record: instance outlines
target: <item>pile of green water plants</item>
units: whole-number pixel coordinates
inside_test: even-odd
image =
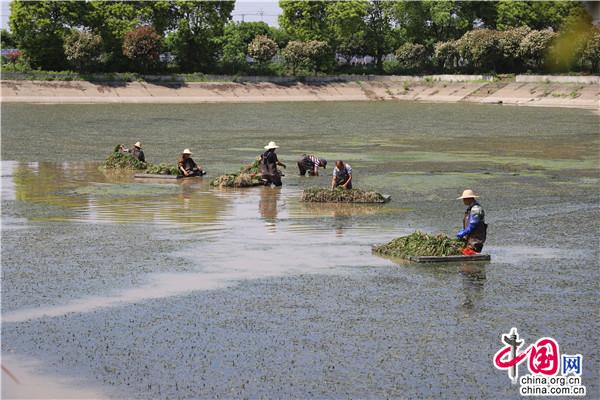
[[[390,199],[377,192],[371,191],[366,191],[358,189],[344,189],[339,187],[334,189],[310,188],[304,190],[301,197],[301,201],[308,202],[327,202],[350,203],[385,203]]]
[[[373,252],[380,255],[404,258],[415,256],[444,256],[461,255],[463,249],[467,241],[452,238],[442,234],[432,235],[417,231],[407,236],[399,237],[386,244],[374,247]]]
[[[238,188],[243,187],[249,187],[263,185],[260,173],[260,162],[257,158],[253,163],[240,167],[240,172],[222,175],[214,179],[211,183],[212,186],[221,187],[234,187]]]
[[[154,164],[140,161],[130,154],[121,151],[121,145],[117,145],[109,156],[105,160],[101,168],[108,169],[141,170],[145,170],[145,173],[150,174],[173,175],[180,175],[179,168],[175,165],[162,163],[158,164]]]
[[[102,167],[106,169],[120,169],[139,170],[143,170],[147,168],[147,163],[140,161],[131,155],[127,153],[121,152],[121,145],[117,145],[112,152],[105,160]]]
[[[180,175],[179,168],[175,165],[163,163],[158,164],[154,164],[148,163],[145,173],[149,174],[172,175]]]

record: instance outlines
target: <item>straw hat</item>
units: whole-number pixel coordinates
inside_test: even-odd
[[[274,149],[280,148],[279,147],[274,141],[272,141],[267,145],[263,147],[267,150]]]
[[[183,150],[182,154],[186,154],[190,155],[194,154],[187,148]]]
[[[135,147],[142,148],[142,145],[139,141],[135,143],[134,146]]]
[[[470,198],[479,198],[479,196],[475,194],[473,190],[469,189],[467,189],[463,191],[462,196],[458,197],[457,200],[461,199]]]

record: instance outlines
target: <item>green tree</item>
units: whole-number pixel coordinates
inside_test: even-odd
[[[271,60],[277,53],[279,49],[277,43],[265,35],[257,35],[248,46],[248,54],[261,65]]]
[[[13,48],[17,45],[12,34],[8,30],[4,29],[0,29],[0,34],[1,46],[3,49],[8,48]]]
[[[544,60],[552,42],[556,35],[557,34],[549,30],[532,30],[523,40],[520,45],[520,54],[526,66],[536,71],[541,71],[543,66]]]
[[[330,48],[327,42],[315,40],[312,40],[305,43],[305,54],[306,60],[310,69],[316,73],[316,72],[320,70],[324,70],[331,61],[331,57]]]
[[[328,2],[323,0],[280,0],[279,5],[283,12],[278,17],[280,26],[292,39],[303,41],[315,40],[328,41],[330,34],[327,22],[327,12]]]
[[[10,3],[11,13],[9,22],[17,45],[23,52],[32,67],[53,70],[59,70],[66,67],[66,59],[64,54],[63,45],[65,36],[70,33],[71,27],[80,24],[81,16],[85,13],[86,3],[81,2],[61,1],[52,2],[48,1],[29,1],[15,0]]]
[[[368,4],[367,0],[350,0],[346,1],[331,1],[326,4],[326,19],[328,27],[329,37],[329,43],[334,53],[342,55],[348,61],[352,56],[364,53],[366,32],[366,24],[365,19],[367,15]]]
[[[470,66],[472,71],[486,72],[495,71],[498,63],[501,58],[501,54],[497,31],[488,29],[475,29],[466,33],[458,40],[457,45],[461,58]]]
[[[600,72],[600,26],[597,25],[592,28],[585,47],[583,53],[583,59],[589,61],[591,65],[591,70],[594,74]]]
[[[376,66],[379,71],[383,71],[383,59],[394,47],[394,39],[392,35],[393,8],[394,4],[390,2],[386,2],[378,0],[371,0],[369,4],[365,21],[366,25],[365,42],[366,53],[372,56],[376,59]]]
[[[282,51],[282,55],[286,64],[292,71],[292,75],[296,75],[297,70],[306,62],[306,57],[304,45],[304,42],[298,41],[290,41],[287,45]]]
[[[454,72],[458,68],[459,54],[456,41],[448,41],[446,42],[439,42],[435,44],[434,49],[434,59],[439,69],[444,72]]]
[[[154,69],[157,65],[159,61],[160,52],[162,44],[162,37],[158,35],[154,28],[149,26],[141,26],[125,34],[122,50],[124,56],[131,60],[138,71],[143,72],[148,72]]]
[[[264,35],[270,37],[272,34],[272,30],[265,22],[242,22],[238,23],[232,22],[226,25],[224,29],[224,34],[219,39],[219,45],[221,52],[219,62],[232,73],[247,67],[246,57],[248,50],[248,46],[257,35]]]
[[[92,69],[98,64],[100,56],[102,52],[102,39],[100,35],[85,31],[74,30],[64,39],[64,49],[65,55],[70,64],[77,70],[82,71],[88,71]]]
[[[512,27],[527,26],[533,29],[542,30],[551,28],[555,31],[559,30],[566,20],[572,17],[584,14],[588,14],[580,1],[569,1],[565,0],[559,1],[527,1],[499,0],[497,7],[497,28],[503,30]]]
[[[528,34],[532,31],[526,25],[521,27],[513,28],[503,31],[498,31],[497,34],[501,57],[499,61],[499,70],[503,72],[521,72],[524,68],[524,63],[521,57],[520,45]]]
[[[426,0],[417,2],[407,1],[393,2],[392,11],[396,24],[396,31],[400,42],[411,42],[424,44],[430,48],[437,42],[454,40],[459,38],[477,23],[481,27],[494,27],[496,22],[496,2],[478,1],[438,1]]]
[[[223,36],[225,24],[230,20],[234,5],[233,1],[216,1],[206,2],[183,0],[175,1],[178,22],[176,31],[169,35],[168,47],[176,56],[179,67],[184,71],[208,71],[214,68],[219,54],[219,37]]]
[[[304,42],[298,41],[290,41],[286,47],[281,51],[285,62],[292,71],[292,74],[295,75],[299,68],[303,68],[316,72],[323,69],[329,61],[330,49],[327,43],[324,41],[313,40]]]
[[[411,43],[405,43],[396,50],[395,54],[398,65],[402,72],[407,73],[423,73],[428,65],[428,58],[429,58],[427,50],[424,45]]]

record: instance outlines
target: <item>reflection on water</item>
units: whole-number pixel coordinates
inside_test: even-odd
[[[481,263],[461,263],[459,269],[462,280],[464,296],[464,300],[462,306],[464,309],[469,310],[473,309],[483,296],[483,292],[486,280],[486,276],[485,265]]]
[[[260,191],[260,199],[258,203],[259,212],[261,217],[265,222],[265,225],[269,227],[270,232],[276,232],[276,223],[278,215],[278,201],[280,197],[281,193],[281,188],[262,187]]]
[[[47,216],[47,220],[59,220],[100,223],[174,224],[189,230],[203,230],[208,231],[219,228],[218,216],[226,210],[228,199],[207,190],[207,184],[200,178],[196,181],[189,180],[173,181],[169,180],[164,183],[147,182],[136,182],[132,176],[133,172],[117,173],[98,170],[98,163],[15,163],[2,161],[3,170],[12,172],[3,174],[3,198],[5,198],[4,188],[14,191],[14,199],[28,203],[65,208],[73,213],[59,216]],[[13,182],[12,186],[6,182]]]

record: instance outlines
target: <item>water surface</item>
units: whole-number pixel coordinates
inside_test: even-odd
[[[592,333],[598,329],[598,235],[600,164],[598,116],[589,111],[473,105],[355,102],[343,103],[156,105],[2,105],[2,353],[24,360],[35,360],[34,374],[64,377],[106,397],[166,398],[263,397],[439,397],[518,398],[505,373],[494,370],[490,359],[500,346],[499,335],[514,326],[529,343],[544,335],[557,338],[563,351],[584,354],[584,382],[590,394],[598,394],[598,349]],[[280,143],[280,159],[288,164],[283,189],[220,190],[209,187],[207,178],[181,182],[153,182],[98,170],[100,162],[117,143],[130,144],[141,139],[148,160],[173,163],[181,149],[190,147],[212,177],[251,161],[271,139]],[[454,199],[466,186],[480,192],[491,231],[486,249],[493,256],[492,263],[426,266],[396,262],[371,255],[370,246],[419,229],[452,234],[459,226],[464,207]],[[295,162],[304,151],[349,162],[355,170],[355,186],[391,194],[394,201],[382,206],[309,205],[298,202],[302,187],[328,185],[330,177],[302,178],[296,175]]]

